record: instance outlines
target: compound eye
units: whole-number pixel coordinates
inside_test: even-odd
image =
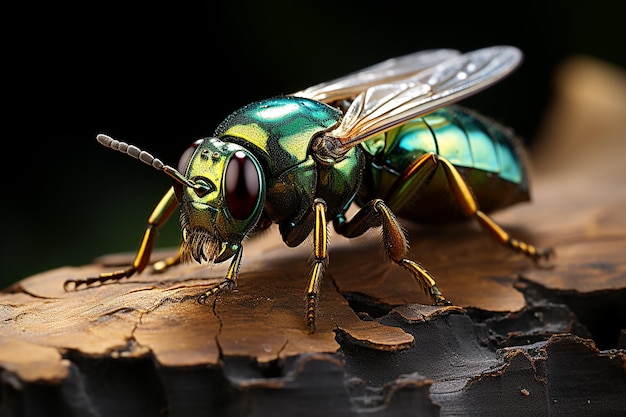
[[[260,175],[253,161],[243,151],[238,151],[231,157],[226,168],[225,179],[225,201],[232,216],[238,220],[244,220],[253,215],[260,195]]]
[[[185,175],[188,165],[193,154],[199,146],[203,141],[203,139],[198,139],[186,148],[179,160],[177,167],[178,171],[182,174]]]

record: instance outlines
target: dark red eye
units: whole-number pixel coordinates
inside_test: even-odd
[[[186,149],[181,156],[178,163],[177,168],[181,174],[185,175],[187,167],[192,156],[195,151],[198,147],[203,141],[203,139],[198,139],[186,148]]]
[[[179,159],[177,170],[183,175],[185,175],[188,165],[193,154],[198,147],[203,141],[203,139],[197,140],[187,147]],[[182,201],[182,186],[178,181],[173,181],[176,196],[179,202]]]
[[[258,201],[260,193],[260,182],[259,173],[253,161],[242,151],[237,151],[229,161],[226,168],[225,181],[225,195],[226,203],[231,214],[235,219],[242,220],[248,219],[253,213]]]

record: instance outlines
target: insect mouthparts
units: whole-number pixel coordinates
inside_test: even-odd
[[[183,234],[184,238],[182,250],[182,261],[189,262],[193,259],[198,263],[209,262],[213,262],[219,253],[222,245],[220,240],[207,229],[200,227],[194,227],[192,230],[184,229]]]

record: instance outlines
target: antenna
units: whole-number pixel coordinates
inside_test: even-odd
[[[206,186],[198,183],[195,183],[185,177],[173,167],[166,165],[159,159],[133,145],[129,145],[128,143],[116,140],[105,134],[98,134],[96,138],[99,143],[106,147],[113,149],[137,159],[146,164],[151,166],[156,169],[162,171],[180,183],[189,187],[207,192],[209,191]]]

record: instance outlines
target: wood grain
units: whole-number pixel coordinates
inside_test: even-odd
[[[591,61],[581,60],[564,65],[555,106],[547,119],[541,148],[534,150],[533,202],[496,213],[493,217],[515,236],[536,245],[555,247],[557,258],[536,264],[496,243],[473,223],[438,226],[406,224],[411,244],[410,257],[424,265],[437,279],[438,285],[454,307],[432,307],[408,273],[384,260],[376,232],[353,242],[330,233],[330,262],[321,291],[317,332],[311,336],[306,329],[304,294],[310,270],[310,242],[292,250],[283,245],[276,229],[246,243],[238,290],[219,294],[209,306],[196,303],[196,296],[222,279],[226,266],[182,265],[160,274],[147,273],[113,284],[65,293],[63,281],[97,274],[131,261],[133,254],[106,255],[91,265],[58,268],[25,279],[0,294],[0,364],[4,381],[13,381],[2,407],[43,398],[32,386],[51,390],[58,410],[79,409],[80,400],[62,393],[67,385],[78,384],[85,390],[75,396],[107,411],[127,393],[100,396],[90,389],[86,368],[97,363],[127,364],[121,375],[137,379],[136,364],[146,364],[160,375],[128,400],[129,409],[144,410],[132,415],[151,415],[139,405],[156,393],[167,393],[157,405],[177,416],[219,411],[225,415],[269,415],[277,406],[333,415],[401,415],[412,406],[428,415],[450,415],[475,410],[544,416],[565,408],[561,399],[572,391],[595,402],[601,400],[610,411],[620,411],[619,396],[626,393],[625,378],[626,278],[626,87],[624,74]],[[578,384],[557,375],[555,362],[574,367],[580,358],[596,361],[610,376],[604,382],[586,366]],[[612,326],[597,325],[593,312],[608,307]],[[511,402],[495,402],[485,394],[494,388]],[[609,388],[605,397],[600,388],[584,392],[584,384]]]

